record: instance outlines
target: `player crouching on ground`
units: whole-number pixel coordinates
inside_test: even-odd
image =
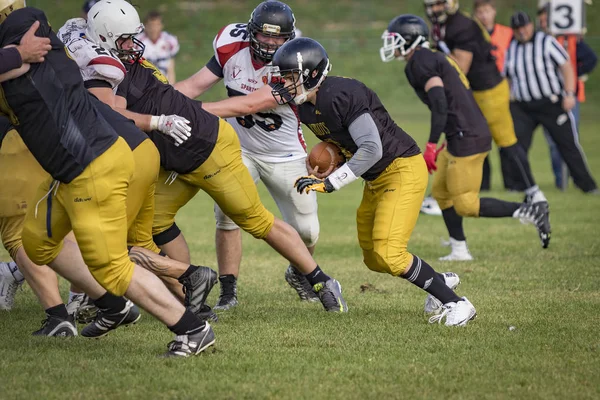
[[[309,127],[320,140],[335,143],[350,160],[326,177],[312,170],[309,176],[300,177],[294,184],[299,193],[317,192],[328,193],[339,190],[362,176],[365,182],[362,202],[357,211],[358,238],[366,266],[373,271],[402,277],[429,293],[425,305],[425,312],[436,314],[430,318],[430,323],[445,321],[446,326],[464,326],[476,316],[476,310],[467,298],[458,296],[453,290],[459,283],[459,277],[453,273],[440,274],[420,258],[407,252],[407,245],[418,218],[428,181],[425,162],[415,141],[393,121],[375,93],[357,80],[339,77],[326,77],[331,67],[326,50],[317,42],[308,38],[297,38],[283,45],[274,56],[273,65],[278,67],[283,80],[273,85],[273,95],[281,105],[292,101],[297,105],[301,121]]]

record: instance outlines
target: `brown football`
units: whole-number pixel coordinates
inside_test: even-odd
[[[330,165],[334,165],[334,168],[341,166],[345,162],[345,158],[339,147],[334,144],[326,142],[321,142],[314,146],[309,155],[309,163],[314,170],[318,166],[318,172],[325,172],[329,169]]]

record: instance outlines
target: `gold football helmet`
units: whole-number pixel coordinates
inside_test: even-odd
[[[9,14],[15,10],[23,8],[27,5],[25,0],[0,0],[0,24],[4,21]]]

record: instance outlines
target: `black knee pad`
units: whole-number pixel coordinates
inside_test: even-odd
[[[177,225],[174,223],[168,229],[156,235],[153,235],[153,239],[155,243],[159,246],[164,245],[170,242],[176,238],[181,232]]]

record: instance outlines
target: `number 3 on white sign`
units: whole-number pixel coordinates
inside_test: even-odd
[[[584,0],[552,0],[550,6],[549,21],[550,33],[554,35],[577,34],[581,34],[585,33],[585,9]]]

